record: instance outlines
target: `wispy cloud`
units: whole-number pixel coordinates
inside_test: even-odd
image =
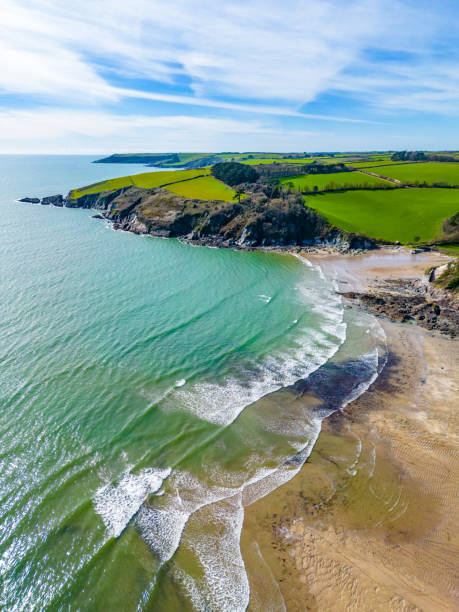
[[[67,95],[71,91],[79,96],[83,88],[85,95],[96,99],[117,96],[102,75],[104,65],[124,75],[145,77],[153,81],[173,83],[178,77],[186,76],[192,92],[199,98],[225,97],[238,99],[274,101],[298,106],[307,103],[339,81],[339,75],[348,68],[360,64],[362,51],[369,46],[385,49],[425,50],[434,29],[431,18],[418,20],[414,29],[408,26],[417,13],[408,5],[398,0],[315,0],[280,3],[270,0],[236,1],[218,4],[205,0],[190,4],[187,0],[177,0],[167,3],[156,0],[134,0],[128,3],[117,0],[96,2],[81,0],[73,5],[56,1],[34,0],[19,2],[4,0],[2,11],[3,32],[1,52],[8,69],[0,75],[0,86],[7,91],[47,94],[51,96]],[[352,89],[354,76],[346,75]]]
[[[302,122],[305,126],[320,119],[345,124],[375,125],[402,110],[457,115],[459,96],[458,51],[453,41],[459,32],[453,2],[446,0],[439,6],[423,0],[292,0],[282,3],[272,0],[233,0],[217,4],[212,0],[173,0],[167,3],[160,0],[81,0],[77,3],[64,3],[57,0],[2,0],[0,92],[18,96],[22,106],[54,105],[58,108],[95,109],[110,122],[113,116],[145,114],[145,101],[150,101],[149,112],[163,116],[165,105],[171,113],[190,115],[207,107],[210,120],[222,115],[240,120],[248,114]],[[362,113],[353,112],[352,104],[316,106],[325,96],[357,102]],[[307,112],[310,103],[317,103],[313,111]]]
[[[352,123],[375,123],[374,121],[327,115],[304,113],[279,106],[273,106],[235,103],[198,97],[165,94],[146,92],[133,89],[118,88],[112,90],[121,97],[130,97],[140,99],[146,99],[185,105],[200,106],[238,111],[252,113],[313,119],[337,122]]]
[[[306,150],[313,140],[315,144],[323,138],[330,138],[332,133],[303,130],[288,131],[259,121],[242,121],[231,119],[214,119],[177,115],[168,116],[122,115],[96,111],[42,108],[34,110],[0,112],[0,132],[2,136],[1,152],[14,151],[25,152],[32,143],[40,143],[39,152],[50,152],[54,150],[64,151],[66,142],[70,140],[83,152],[90,150],[102,152],[111,148],[120,151],[144,150],[151,151],[219,151],[222,136],[231,144],[243,143],[248,150],[251,146],[266,147],[275,141],[280,148],[288,151],[293,132],[296,145]]]

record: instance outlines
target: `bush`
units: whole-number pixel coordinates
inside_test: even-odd
[[[214,177],[230,186],[238,185],[242,183],[254,183],[258,178],[258,174],[256,170],[249,165],[242,164],[235,162],[222,162],[214,165],[211,169],[211,173]]]

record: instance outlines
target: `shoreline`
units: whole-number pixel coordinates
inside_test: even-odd
[[[459,552],[459,540],[453,528],[459,517],[453,501],[454,489],[458,487],[457,453],[459,446],[455,400],[459,386],[458,341],[414,325],[378,318],[386,334],[389,353],[386,366],[371,386],[358,398],[323,421],[320,435],[308,460],[293,479],[246,508],[241,544],[252,595],[248,610],[255,611],[269,605],[268,592],[280,610],[341,610],[448,611],[458,605],[454,559]],[[419,275],[431,263],[442,263],[450,259],[440,254],[413,255],[390,251],[354,256],[307,254],[306,258],[320,264],[348,289],[363,290],[382,278],[403,279]]]

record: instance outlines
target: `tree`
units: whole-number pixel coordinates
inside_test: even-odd
[[[211,172],[213,176],[230,186],[234,186],[243,183],[254,183],[258,178],[258,174],[256,170],[249,165],[236,162],[223,162],[215,164],[211,169]]]
[[[236,188],[235,193],[235,194],[233,197],[233,199],[237,199],[240,204],[241,198],[241,196],[244,195],[244,190],[241,188]]]

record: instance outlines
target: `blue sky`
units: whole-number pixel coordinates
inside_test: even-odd
[[[102,153],[140,151],[325,151],[403,149],[459,149],[459,10],[457,0],[434,2],[422,0],[250,0],[218,2],[207,0],[82,0],[72,3],[61,0],[3,0],[0,45],[0,153]]]

